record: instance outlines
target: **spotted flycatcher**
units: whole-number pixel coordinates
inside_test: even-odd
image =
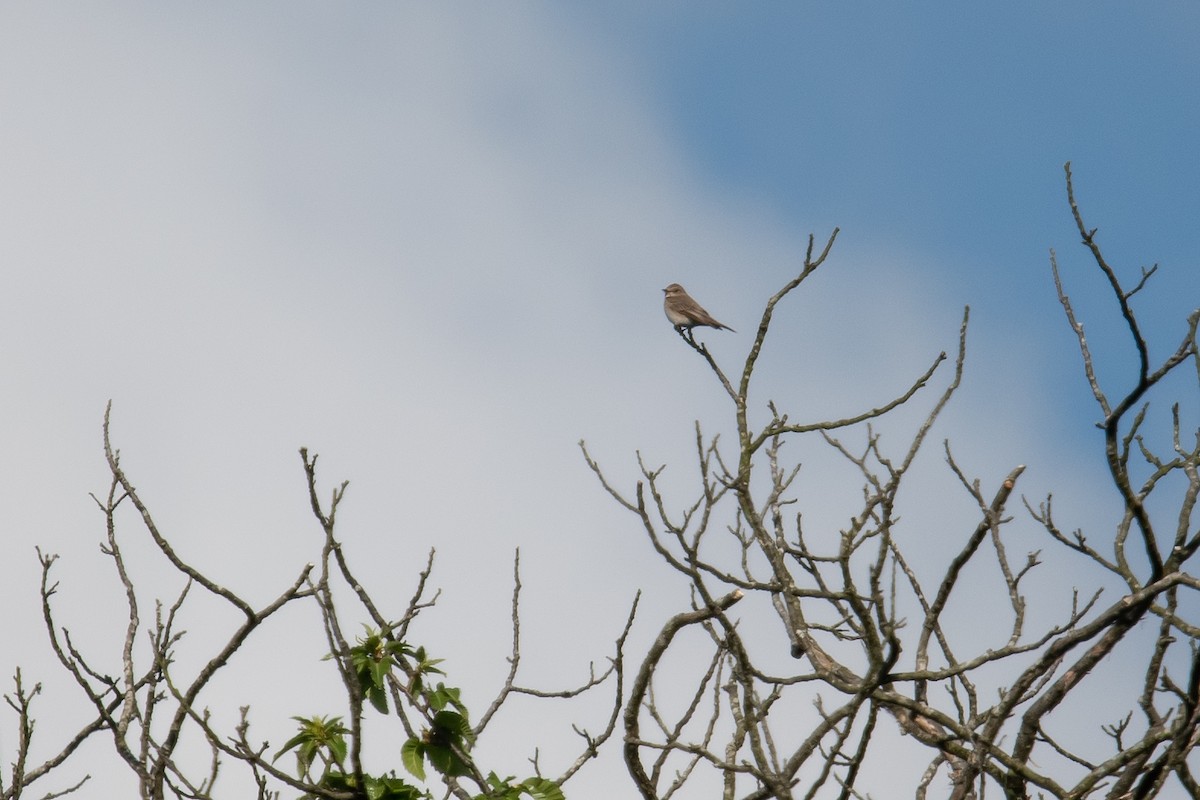
[[[664,310],[668,319],[677,330],[687,330],[690,335],[692,327],[705,326],[733,331],[734,329],[717,321],[686,292],[682,286],[676,283],[672,283],[664,289]]]

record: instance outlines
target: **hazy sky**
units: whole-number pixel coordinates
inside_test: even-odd
[[[380,601],[402,609],[428,548],[437,546],[442,599],[420,631],[474,703],[483,704],[505,665],[512,550],[523,551],[532,677],[557,687],[584,677],[588,659],[603,660],[638,587],[650,592],[638,643],[688,602],[683,584],[657,563],[635,524],[603,495],[576,450],[582,437],[621,485],[631,486],[638,448],[651,464],[672,463],[681,488],[693,474],[693,420],[715,433],[731,429],[729,401],[661,315],[661,287],[676,280],[737,332],[701,336],[731,369],[744,356],[764,301],[799,269],[808,237],[842,229],[829,263],[783,307],[766,355],[755,414],[772,398],[799,420],[836,416],[884,401],[955,343],[963,305],[972,306],[971,350],[964,391],[932,443],[927,463],[940,480],[940,439],[952,436],[967,472],[992,487],[1017,463],[1030,464],[1023,490],[1087,510],[1097,504],[1097,420],[1049,274],[1052,247],[1100,357],[1102,377],[1126,386],[1128,347],[1067,211],[1062,164],[1072,160],[1081,207],[1123,277],[1157,262],[1161,270],[1137,299],[1158,357],[1177,344],[1186,314],[1200,302],[1200,8],[1192,3],[1009,3],[989,6],[933,3],[641,4],[8,3],[0,7],[0,352],[0,498],[5,509],[0,670],[20,665],[58,692],[74,692],[48,658],[38,613],[36,545],[58,553],[62,617],[115,673],[122,595],[98,547],[104,524],[88,493],[107,490],[99,427],[107,400],[126,469],[182,555],[259,602],[276,595],[319,550],[320,532],[308,513],[298,447],[314,450],[327,488],[350,479],[340,535]],[[314,639],[289,662],[298,691],[270,701],[230,678],[205,699],[216,708],[253,703],[266,730],[299,713],[338,713],[312,699],[309,681],[332,679],[310,616]],[[547,747],[569,733],[525,721],[523,744]],[[197,641],[221,635],[230,618],[195,616],[188,625]],[[168,596],[179,584],[148,556],[134,564]],[[815,507],[810,518],[834,531],[851,509]],[[568,795],[601,797],[603,766]],[[0,761],[12,757],[11,719],[3,718]],[[146,545],[130,517],[129,548]],[[1196,411],[1194,383],[1180,399]],[[819,474],[802,491],[824,491]]]

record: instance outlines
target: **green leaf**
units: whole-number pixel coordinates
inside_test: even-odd
[[[346,791],[354,790],[355,786],[355,782],[352,776],[335,769],[329,770],[320,784],[322,788]]]
[[[408,784],[393,775],[378,778],[365,776],[365,785],[367,797],[371,800],[418,800],[429,795],[419,789]]]
[[[419,780],[424,781],[426,777],[424,765],[425,751],[425,744],[415,737],[406,741],[401,750],[402,762],[407,771]]]
[[[344,763],[347,757],[348,751],[348,743],[344,737],[339,736],[330,740],[327,744],[333,758],[336,763]]]
[[[446,674],[441,670],[435,666],[445,661],[443,659],[432,659],[428,657],[424,647],[422,646],[415,651],[414,658],[417,663],[414,668],[418,674]]]
[[[370,667],[370,675],[373,685],[381,689],[386,686],[386,679],[392,668],[392,659],[381,654],[378,660],[372,660]]]
[[[277,752],[272,760],[273,762],[290,750],[309,740],[309,733],[302,731],[293,737]]]
[[[380,633],[364,625],[366,636],[359,638],[357,646],[350,649],[349,658],[364,697],[375,709],[384,714],[388,712],[387,680],[393,669],[398,664],[397,657],[411,650],[407,646],[400,642],[386,640]]]
[[[308,772],[319,751],[319,744],[315,741],[311,739],[306,739],[297,750],[296,754],[299,774],[304,774]]]
[[[465,705],[460,701],[460,689],[446,686],[439,682],[435,689],[427,691],[425,695],[430,707],[437,711],[442,710],[448,706],[455,708],[465,717],[467,716]]]
[[[486,776],[485,781],[488,787],[493,790],[506,790],[510,788],[510,783],[515,780],[515,776],[509,776],[502,779],[493,771]]]
[[[520,784],[523,789],[533,800],[565,800],[565,796],[559,786],[553,781],[542,778],[528,778]]]
[[[467,719],[462,715],[456,712],[442,710],[433,717],[434,735],[440,738],[449,738],[454,744],[463,747],[473,741],[473,732]]]
[[[515,776],[510,776],[500,779],[495,772],[490,772],[485,779],[485,784],[488,790],[485,794],[475,796],[472,800],[520,800],[521,788],[512,786]]]
[[[388,704],[387,693],[384,688],[376,686],[371,686],[366,689],[366,697],[374,708],[382,714],[388,714]]]
[[[410,646],[405,643],[398,640],[391,640],[385,646],[385,651],[392,657],[398,659],[413,655],[414,651]]]
[[[329,762],[339,763],[345,759],[347,748],[345,737],[349,732],[342,724],[340,717],[327,717],[315,716],[310,718],[293,717],[300,725],[300,731],[286,743],[275,756],[275,760],[290,750],[295,749],[299,775],[305,775],[323,750],[329,754],[323,758],[328,766]]]
[[[455,731],[458,735],[470,735],[471,731],[466,719],[460,714],[454,711],[448,711],[444,710],[437,713],[434,717],[433,723],[440,727]]]
[[[428,744],[425,749],[427,758],[436,771],[444,775],[460,775],[461,763],[450,748],[442,745]]]

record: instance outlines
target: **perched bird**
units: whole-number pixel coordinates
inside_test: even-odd
[[[668,319],[677,330],[686,330],[690,333],[692,328],[699,326],[705,326],[733,331],[734,329],[717,321],[686,292],[682,286],[676,283],[672,283],[664,289],[664,310]]]

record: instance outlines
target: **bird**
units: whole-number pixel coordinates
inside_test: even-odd
[[[685,329],[690,335],[692,327],[705,326],[737,332],[732,328],[717,321],[685,291],[679,283],[672,283],[664,289],[664,311],[668,319],[676,329],[682,333]]]

